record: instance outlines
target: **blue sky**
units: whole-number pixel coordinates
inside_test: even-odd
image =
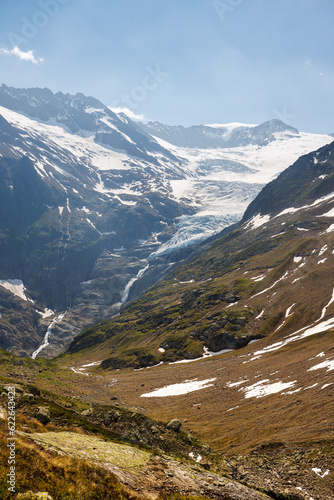
[[[0,55],[1,83],[17,87],[47,87],[56,92],[82,93],[96,97],[106,104],[121,108],[127,107],[134,114],[165,123],[187,125],[230,122],[259,123],[275,117],[279,118],[303,131],[322,133],[334,132],[333,94],[334,86],[334,0],[0,0]]]

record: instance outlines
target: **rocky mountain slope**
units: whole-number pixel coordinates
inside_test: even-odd
[[[47,492],[52,499],[115,498],[209,498],[241,500],[268,498],[283,500],[332,500],[334,490],[333,423],[333,284],[332,280],[334,216],[333,209],[334,143],[301,158],[261,192],[247,210],[241,222],[196,250],[191,259],[122,310],[119,315],[87,330],[72,342],[68,352],[55,360],[20,358],[0,350],[0,494],[6,497],[8,418],[6,404],[11,386],[15,385],[16,406],[18,498],[38,497],[36,492]],[[21,227],[26,228],[43,209],[44,197],[55,196],[56,217],[66,216],[62,226],[70,229],[75,205],[71,194],[59,203],[54,185],[50,182],[33,197],[25,196],[23,187],[35,170],[30,189],[38,188],[40,177],[30,160],[2,157],[6,196],[14,214],[20,207],[18,198],[9,196],[12,191],[20,193],[27,213]],[[25,324],[18,321],[36,322],[37,314],[45,323],[51,336],[56,319],[50,311],[39,308],[33,291],[14,278],[1,280],[1,323],[3,330],[14,328],[24,347],[29,340],[22,334]],[[64,239],[58,253],[61,262],[72,240],[72,236]],[[2,226],[2,244],[9,243],[7,227]],[[94,216],[84,211],[91,222]]]
[[[0,247],[2,258],[0,264],[0,346],[21,355],[50,356],[61,352],[78,333],[101,320],[118,313],[128,299],[137,296],[190,254],[195,245],[240,219],[248,203],[252,201],[263,185],[274,177],[301,154],[330,141],[331,137],[299,133],[280,122],[269,122],[250,132],[252,139],[229,148],[199,149],[180,148],[156,139],[123,115],[117,115],[96,99],[82,95],[54,94],[47,89],[14,89],[3,85],[0,89],[0,195]]]
[[[228,457],[235,477],[273,494],[273,498],[331,499],[334,491],[333,436],[333,369],[334,297],[333,293],[334,205],[334,143],[301,158],[262,191],[250,206],[239,225],[186,263],[125,308],[119,316],[89,329],[74,340],[67,353],[58,359],[61,366],[73,368],[93,393],[97,376],[113,381],[113,393],[123,405],[135,406],[154,419],[180,417],[194,434]]]
[[[105,342],[103,352],[110,346],[112,357],[101,366],[131,365],[137,368],[185,358],[191,359],[226,348],[238,348],[275,330],[285,331],[289,316],[294,317],[293,328],[303,328],[310,324],[310,317],[324,316],[322,302],[316,307],[315,298],[310,292],[316,285],[308,285],[308,293],[302,296],[301,289],[315,276],[325,273],[332,261],[331,242],[333,230],[334,155],[334,142],[315,152],[304,156],[265,187],[248,208],[240,224],[208,248],[206,252],[198,251],[198,257],[171,273],[168,278],[152,288],[139,299],[125,307],[121,315],[94,327],[77,337],[69,347],[69,352],[73,353],[95,343]],[[285,301],[279,296],[273,300],[272,291],[276,284],[281,288],[289,288],[289,296],[298,291],[298,297],[286,316],[286,320],[282,321]],[[330,272],[327,278],[322,279],[322,287],[327,290],[330,299],[332,290]],[[312,244],[317,247],[310,252],[309,260],[304,254],[307,250]],[[308,315],[302,314],[302,310],[310,309]],[[269,299],[273,304],[260,303]],[[262,312],[261,316],[254,318],[257,314]]]

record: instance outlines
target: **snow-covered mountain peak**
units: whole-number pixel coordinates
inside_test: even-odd
[[[129,119],[125,120],[119,117],[110,109],[98,100],[92,97],[87,97],[81,93],[74,95],[59,93],[54,94],[48,89],[17,89],[3,85],[0,89],[0,105],[8,109],[37,121],[51,125],[58,125],[68,132],[83,137],[93,137],[95,142],[105,147],[124,152],[130,156],[140,158],[154,164],[159,165],[159,155],[177,162],[176,158],[171,156],[170,151],[164,149],[151,137],[145,133]]]
[[[164,125],[158,122],[138,123],[144,131],[169,143],[180,147],[210,149],[213,148],[228,148],[243,147],[251,145],[263,146],[273,141],[277,140],[277,133],[281,138],[283,133],[286,137],[298,136],[299,132],[296,128],[292,127],[277,119],[272,119],[262,124],[256,125],[249,125],[237,122],[224,124],[200,125],[188,127],[178,126],[170,126]]]

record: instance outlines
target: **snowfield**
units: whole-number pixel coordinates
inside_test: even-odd
[[[217,378],[205,379],[207,380],[198,381],[197,379],[191,380],[187,380],[181,383],[173,384],[154,390],[153,392],[142,394],[141,397],[149,398],[150,397],[162,397],[183,395],[192,392],[202,389],[210,387],[214,384],[212,384]]]

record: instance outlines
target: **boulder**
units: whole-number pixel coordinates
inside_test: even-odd
[[[182,423],[179,419],[175,418],[176,419],[173,419],[169,422],[168,423],[166,427],[168,427],[166,428],[174,431],[177,432],[181,429]]]
[[[33,400],[35,396],[31,393],[24,393],[23,396],[28,399],[31,400]]]
[[[38,410],[36,417],[36,419],[44,425],[45,425],[50,422],[51,419],[51,415],[49,409],[44,407],[39,407]]]
[[[105,413],[104,418],[104,423],[107,427],[108,426],[113,422],[114,422],[118,421],[121,416],[121,413],[118,411],[109,411]]]
[[[93,411],[93,409],[92,408],[88,408],[88,409],[81,412],[81,415],[84,416],[88,417],[92,415]]]

